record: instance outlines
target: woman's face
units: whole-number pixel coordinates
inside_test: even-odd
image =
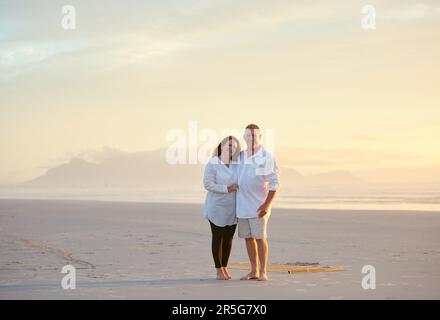
[[[236,151],[238,147],[238,145],[235,139],[229,139],[228,142],[227,142],[223,144],[221,152],[223,153],[221,154],[227,157],[227,158],[231,158],[232,155],[235,154]]]

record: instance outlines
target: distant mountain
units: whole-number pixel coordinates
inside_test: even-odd
[[[161,149],[152,151],[129,153],[121,152],[108,158],[97,164],[82,159],[77,157],[72,158],[69,162],[47,170],[47,172],[41,176],[21,184],[22,186],[31,187],[79,187],[83,188],[92,187],[162,187],[168,186],[173,187],[192,187],[201,185],[203,170],[203,165],[170,165],[165,160],[165,150]]]
[[[120,188],[127,187],[144,187],[154,189],[196,189],[203,188],[202,183],[204,166],[200,164],[182,165],[170,165],[165,160],[165,148],[157,150],[131,153],[121,152],[113,153],[107,158],[98,163],[91,162],[76,156],[66,163],[49,169],[41,176],[21,184],[25,187],[67,187],[79,188],[112,187]],[[363,184],[361,180],[348,171],[332,171],[314,175],[304,176],[296,170],[290,167],[284,167],[279,164],[281,173],[281,185],[288,188],[302,186],[353,185]]]

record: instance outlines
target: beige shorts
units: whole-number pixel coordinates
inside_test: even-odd
[[[246,238],[263,239],[267,238],[267,230],[268,216],[264,216],[263,218],[252,218],[244,219],[238,218],[238,236],[241,238]]]

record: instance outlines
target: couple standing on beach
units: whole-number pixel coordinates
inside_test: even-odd
[[[267,231],[267,225],[270,214],[272,202],[279,184],[278,170],[274,156],[261,146],[261,135],[260,128],[254,124],[250,124],[245,129],[244,139],[247,146],[246,150],[241,151],[238,139],[232,136],[225,137],[215,150],[213,156],[206,165],[204,176],[204,186],[207,192],[204,210],[204,216],[210,223],[212,234],[212,251],[218,280],[227,280],[231,279],[227,266],[232,246],[232,241],[236,228],[238,228],[238,236],[245,239],[247,251],[249,257],[251,268],[250,272],[241,278],[241,280],[257,280],[264,281],[268,280],[266,268],[268,254]]]

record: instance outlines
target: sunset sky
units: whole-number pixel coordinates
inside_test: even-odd
[[[295,168],[304,173],[316,173],[332,170],[348,170],[365,179],[373,181],[440,181],[440,1],[385,1],[199,0],[123,1],[68,1],[76,10],[76,30],[64,30],[61,26],[63,1],[0,1],[0,184],[22,181],[42,174],[47,168],[66,161],[70,155],[107,146],[130,152],[167,147],[166,134],[172,128],[187,129],[189,121],[197,121],[199,128],[241,128],[251,122],[275,130],[276,147],[288,153]],[[377,12],[377,29],[368,31],[361,29],[362,7],[365,3],[373,5]]]

